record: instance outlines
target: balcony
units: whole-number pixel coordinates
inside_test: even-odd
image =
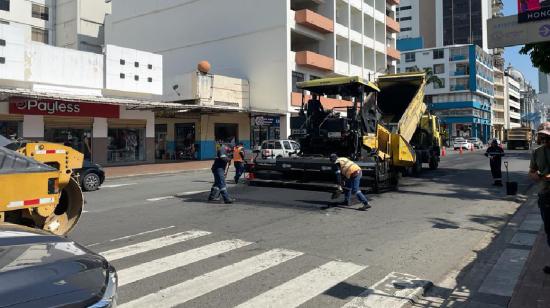
[[[324,33],[334,33],[334,24],[332,20],[323,16],[312,11],[307,9],[296,11],[295,15],[295,19],[296,23],[303,26],[311,29],[317,31]]]
[[[296,52],[295,61],[297,65],[299,65],[310,68],[315,69],[326,71],[334,71],[334,59],[329,57],[318,54],[314,52],[308,51],[300,51]]]
[[[451,91],[464,91],[469,90],[468,86],[466,85],[462,85],[458,84],[456,85],[451,85],[450,88]]]
[[[399,5],[400,1],[398,0],[386,0],[387,3],[391,5]]]
[[[399,61],[400,59],[400,52],[396,49],[392,47],[387,46],[387,48],[386,53],[389,58]]]
[[[460,54],[458,55],[451,55],[449,60],[452,61],[466,61],[468,60],[468,56],[464,55],[460,55]]]
[[[391,17],[387,16],[385,17],[386,21],[386,27],[389,32],[398,33],[400,32],[400,26],[398,22],[394,19]]]
[[[493,117],[492,121],[494,125],[504,125],[505,123],[504,118],[501,118]]]

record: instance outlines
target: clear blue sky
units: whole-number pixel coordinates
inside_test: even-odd
[[[523,55],[519,54],[519,50],[520,50],[522,46],[511,47],[505,48],[505,66],[506,68],[510,62],[517,69],[521,71],[525,75],[526,80],[530,81],[534,88],[538,90],[538,70],[534,68],[528,55]],[[503,0],[504,4],[504,8],[503,12],[505,16],[513,15],[517,15],[517,0]]]

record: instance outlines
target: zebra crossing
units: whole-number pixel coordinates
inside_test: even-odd
[[[189,230],[138,242],[125,246],[106,250],[99,253],[117,267],[119,291],[136,287],[144,291],[130,298],[123,296],[118,299],[118,307],[186,307],[191,302],[223,289],[234,287],[248,279],[254,279],[267,271],[282,271],[285,265],[306,257],[306,253],[282,248],[264,249],[255,247],[255,243],[239,239],[224,239],[216,241],[211,232],[200,230]],[[336,260],[322,260],[320,265],[314,264],[302,271],[288,273],[289,278],[251,296],[248,291],[242,298],[238,298],[239,303],[228,305],[241,308],[264,307],[296,307],[303,305],[365,270],[369,266]],[[373,286],[378,286],[376,291],[364,285],[365,291],[347,298],[344,307],[399,307],[408,302],[407,294],[403,293],[403,288],[394,288],[396,292],[401,292],[397,301],[391,293],[395,282],[420,280],[412,275],[393,273],[392,279],[385,278]],[[250,248],[243,258],[204,272],[176,278],[181,280],[169,285],[156,286],[155,279],[173,271],[183,271],[190,266],[199,264],[217,258],[223,261],[226,254],[241,251],[246,248]],[[209,239],[209,243],[197,247],[180,249],[179,245],[183,246],[193,241],[199,241]],[[386,305],[385,296],[369,301],[364,299],[373,294],[384,294],[393,300]],[[423,290],[423,286],[415,286],[414,290],[412,296]],[[148,254],[149,260],[142,261],[139,257]],[[172,250],[168,254],[164,254],[165,250]],[[130,259],[130,265],[123,265]],[[162,250],[160,257],[155,254]]]

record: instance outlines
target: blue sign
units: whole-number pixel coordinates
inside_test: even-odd
[[[254,118],[254,124],[257,126],[280,126],[280,117],[276,116],[257,116],[255,117]]]

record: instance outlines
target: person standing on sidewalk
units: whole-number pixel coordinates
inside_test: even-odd
[[[245,155],[243,145],[243,143],[238,143],[233,149],[233,159],[235,170],[235,176],[234,178],[235,184],[238,184],[240,178],[244,172],[245,168],[244,163]]]
[[[540,187],[538,195],[538,204],[541,212],[541,216],[544,224],[544,228],[547,238],[547,243],[550,248],[550,122],[545,122],[539,126],[537,134],[537,143],[543,145],[533,151],[530,164],[529,173],[529,177],[535,181],[540,183]],[[546,274],[550,274],[550,264],[543,268],[543,270]]]
[[[493,185],[498,186],[503,186],[502,181],[502,170],[501,172],[502,164],[502,158],[505,154],[503,149],[499,146],[498,142],[495,138],[491,143],[491,144],[487,149],[485,155],[490,158],[490,167],[492,176],[494,181]]]
[[[229,151],[225,146],[221,146],[217,153],[217,157],[214,162],[211,168],[214,178],[214,183],[211,189],[210,194],[208,198],[209,201],[218,201],[220,198],[220,193],[223,198],[225,204],[229,204],[234,202],[235,200],[230,197],[227,191],[227,188],[225,180],[225,174],[226,168],[231,161],[231,158],[227,155]]]
[[[344,157],[339,157],[335,154],[330,154],[330,161],[335,165],[336,169],[336,175],[338,184],[342,183],[342,176],[344,177],[345,187],[345,194],[344,192],[345,199],[343,203],[344,206],[351,206],[351,198],[352,194],[355,194],[359,200],[363,203],[363,207],[358,209],[364,211],[371,207],[369,204],[368,200],[360,190],[360,183],[362,175],[361,167],[349,159]]]

